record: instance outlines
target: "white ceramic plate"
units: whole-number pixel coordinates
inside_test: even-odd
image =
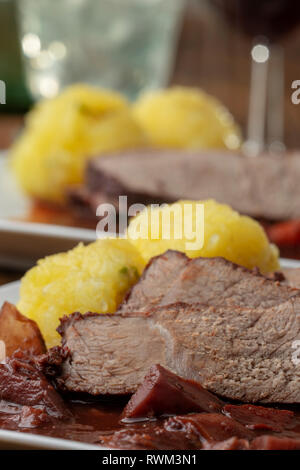
[[[53,438],[44,436],[40,436],[20,432],[0,430],[0,450],[99,450],[108,450],[107,448],[78,442],[69,440]]]

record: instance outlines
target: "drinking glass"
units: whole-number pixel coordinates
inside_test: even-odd
[[[18,0],[19,27],[27,85],[34,98],[53,97],[65,86],[75,82],[85,82],[93,85],[116,89],[133,99],[142,91],[166,86],[172,69],[177,39],[181,23],[185,0]]]
[[[250,87],[247,138],[244,148],[245,152],[254,156],[258,155],[266,149],[273,152],[280,152],[284,150],[284,63],[283,48],[281,44],[281,39],[300,23],[300,0],[210,0],[213,4],[222,14],[230,25],[239,29],[252,38],[253,44],[251,52],[251,83]]]

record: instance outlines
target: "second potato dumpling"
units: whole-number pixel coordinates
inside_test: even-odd
[[[143,133],[133,117],[129,104],[125,98],[117,92],[96,88],[86,85],[76,84],[66,89],[56,98],[42,101],[36,105],[26,118],[25,129],[11,150],[12,166],[15,175],[20,185],[25,192],[38,199],[60,202],[64,201],[66,188],[70,185],[82,183],[86,161],[92,156],[111,151],[145,146],[146,142]]]
[[[169,249],[185,252],[190,257],[213,257],[220,256],[228,260],[251,269],[257,267],[264,273],[273,271],[279,268],[278,259],[278,250],[275,245],[270,244],[264,231],[260,224],[250,217],[240,215],[229,206],[212,200],[204,201],[179,201],[171,205],[166,205],[156,208],[148,208],[131,220],[128,229],[128,237],[147,262],[153,257],[162,253]],[[199,222],[203,226],[197,226],[197,204],[203,205],[204,215],[203,220]]]
[[[184,87],[175,87],[164,90],[149,92],[141,96],[134,106],[134,112],[136,119],[146,133],[150,142],[153,146],[165,148],[200,149],[218,148],[237,149],[241,143],[241,133],[231,114],[217,99],[209,95],[200,89]]]

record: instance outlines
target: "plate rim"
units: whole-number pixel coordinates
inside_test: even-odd
[[[42,223],[13,220],[6,218],[0,217],[0,232],[4,232],[22,234],[37,235],[49,238],[75,239],[81,240],[84,242],[92,242],[97,239],[96,230],[76,227],[72,227],[65,225],[48,224]]]
[[[110,450],[109,448],[83,442],[60,438],[58,438],[19,431],[14,431],[2,429],[0,431],[0,450],[5,444],[11,448],[14,446],[20,448],[47,450]]]

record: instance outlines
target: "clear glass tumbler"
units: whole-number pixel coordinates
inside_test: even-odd
[[[119,90],[133,100],[141,91],[166,86],[172,67],[185,0],[18,0],[19,25],[27,85],[32,95],[36,99],[55,96],[65,86],[77,81]]]

